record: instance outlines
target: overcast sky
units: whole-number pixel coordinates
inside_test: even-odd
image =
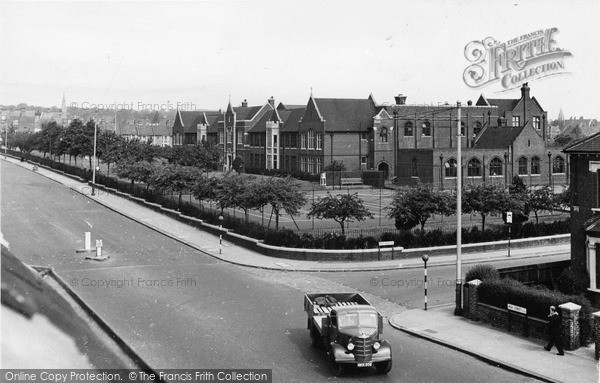
[[[366,98],[371,92],[378,103],[393,102],[393,96],[403,92],[409,103],[430,103],[476,100],[482,94],[489,98],[519,98],[519,89],[507,91],[497,82],[478,89],[467,87],[462,74],[470,64],[465,57],[465,46],[472,41],[480,41],[488,37],[504,42],[535,31],[558,28],[554,35],[555,45],[573,55],[564,59],[564,74],[528,80],[531,92],[554,120],[562,106],[565,117],[576,116],[599,118],[600,2],[596,1],[398,1],[255,1],[153,2],[56,2],[0,3],[0,104],[60,105],[64,92],[68,104],[127,104],[136,109],[143,104],[180,104],[187,109],[225,109],[230,96],[234,107],[246,98],[250,105],[262,105],[270,97],[288,104],[306,104],[311,91],[316,98]]]

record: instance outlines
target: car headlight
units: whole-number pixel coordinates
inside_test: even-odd
[[[378,350],[381,346],[380,342],[376,342],[373,344],[373,348],[376,350]]]
[[[350,351],[352,351],[355,347],[356,346],[352,343],[348,343],[347,348]]]

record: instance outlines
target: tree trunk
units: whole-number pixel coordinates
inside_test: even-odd
[[[539,224],[538,215],[537,211],[534,211],[535,216],[536,220],[536,225]]]
[[[279,210],[277,209],[275,209],[276,220],[275,221],[276,227],[275,225],[277,232],[279,229]]]
[[[110,163],[111,162],[107,163],[107,177],[110,176]]]
[[[486,216],[482,214],[481,213],[482,221],[482,231],[481,229],[482,233],[483,233],[485,229],[485,220]]]
[[[339,223],[341,227],[342,236],[345,236],[345,232],[344,221],[339,221]]]

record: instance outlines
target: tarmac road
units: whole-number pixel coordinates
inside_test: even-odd
[[[333,280],[328,276],[253,269],[227,264],[176,242],[103,207],[35,173],[1,161],[2,231],[14,254],[28,264],[51,267],[154,368],[273,368],[274,382],[333,381],[323,354],[310,346],[302,298],[304,292],[327,291],[353,291],[353,288]],[[394,367],[389,376],[377,376],[371,371],[359,371],[345,378],[346,382],[373,381],[448,382],[476,381],[509,382],[533,380],[486,364],[461,353],[406,335],[386,325],[385,335],[393,345]],[[75,250],[83,247],[83,232],[92,231],[93,239],[103,239],[104,253],[111,255],[110,261],[102,263],[84,260]],[[387,316],[406,308],[373,294],[366,295]]]

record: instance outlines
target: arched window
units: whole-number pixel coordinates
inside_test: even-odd
[[[406,122],[404,126],[404,136],[413,136],[413,127],[414,129],[412,122],[408,121],[410,122]]]
[[[553,161],[553,172],[554,174],[561,173],[565,173],[565,162],[564,158],[560,156],[556,156]]]
[[[540,173],[540,158],[536,156],[531,159],[531,174],[534,175],[539,175]]]
[[[465,134],[465,123],[461,121],[461,133],[459,133],[463,136],[465,136],[466,132]]]
[[[482,173],[481,162],[480,160],[476,158],[472,158],[472,159],[468,161],[468,165],[467,168],[468,174],[466,174],[470,177],[481,177]]]
[[[386,127],[381,127],[380,132],[380,142],[385,143],[389,142],[388,141],[388,128]]]
[[[456,159],[451,158],[445,162],[445,177],[450,178],[458,177],[457,176],[457,163]]]
[[[417,177],[419,176],[418,171],[418,160],[417,158],[413,158],[412,162],[411,171],[411,176],[413,177]]]
[[[473,124],[473,134],[476,136],[480,133],[482,129],[482,125],[481,122],[477,121],[476,120]]]
[[[429,120],[427,120],[423,122],[422,127],[422,135],[425,136],[431,136],[431,124]]]
[[[518,174],[521,175],[527,175],[528,173],[528,161],[526,157],[523,156],[518,159]]]
[[[489,174],[492,176],[499,176],[503,175],[503,163],[501,159],[497,157],[495,157],[490,161],[489,166]]]

